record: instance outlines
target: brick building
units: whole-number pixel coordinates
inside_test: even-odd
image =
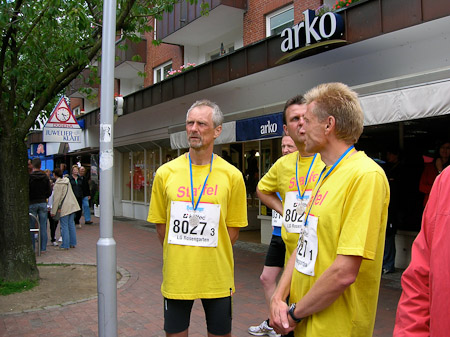
[[[148,210],[153,176],[157,168],[167,160],[184,152],[187,144],[183,131],[186,111],[195,100],[205,97],[218,103],[225,115],[224,131],[215,148],[217,154],[227,151],[235,165],[245,174],[247,156],[252,149],[258,152],[260,177],[264,174],[280,155],[281,113],[285,100],[323,82],[339,81],[346,83],[359,93],[365,114],[365,130],[357,146],[378,161],[385,160],[386,151],[393,145],[403,150],[408,166],[408,176],[411,180],[410,190],[404,192],[411,208],[397,237],[399,266],[405,265],[409,258],[409,247],[420,226],[422,196],[418,190],[418,181],[424,164],[423,155],[431,157],[438,142],[449,138],[450,88],[450,43],[450,3],[445,0],[359,0],[333,12],[314,12],[322,6],[333,7],[334,1],[308,0],[208,0],[209,15],[201,16],[200,4],[190,5],[183,1],[156,23],[156,31],[146,35],[139,46],[123,40],[129,47],[115,64],[116,93],[124,98],[124,114],[115,122],[114,145],[114,170],[116,185],[114,189],[114,214],[145,220]],[[68,156],[79,157],[89,165],[92,156],[98,155],[99,103],[90,100],[79,90],[81,86],[73,83],[68,92],[73,107],[87,112],[79,118],[85,121],[85,140],[80,146],[71,148]],[[262,242],[268,242],[270,209],[261,206],[249,209],[250,229],[261,230]],[[190,64],[196,64],[190,70],[168,77],[168,72]],[[252,132],[262,129],[261,125],[275,125],[270,133]],[[162,39],[162,44],[158,46],[151,44],[154,38]],[[136,75],[138,71],[146,74],[146,78]],[[141,56],[138,61],[132,56],[137,54]]]

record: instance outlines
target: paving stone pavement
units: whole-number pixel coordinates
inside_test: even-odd
[[[120,287],[117,292],[118,336],[135,337],[156,337],[165,336],[163,329],[163,319],[162,296],[160,292],[162,260],[162,251],[155,230],[144,221],[115,217],[114,222],[114,238],[116,242],[117,265],[122,271],[128,272],[127,282]],[[98,336],[97,298],[84,302],[21,313],[0,315],[0,337],[37,337],[41,336],[82,337]],[[259,281],[267,246],[263,245],[238,241],[234,247],[236,293],[233,299],[233,337],[251,336],[247,333],[248,326],[259,324],[267,315],[262,286]],[[96,246],[99,236],[98,218],[94,218],[96,222],[93,226],[84,225],[82,229],[77,229],[78,246],[68,251],[57,251],[49,248],[47,253],[37,257],[37,263],[77,263],[96,264]],[[382,277],[376,324],[373,336],[385,337],[392,336],[396,308],[401,291],[399,282],[401,271]],[[203,312],[200,302],[196,300],[191,318],[190,337],[206,336],[206,326]]]

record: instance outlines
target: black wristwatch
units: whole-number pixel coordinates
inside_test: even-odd
[[[292,303],[290,307],[288,312],[291,317],[294,321],[294,322],[299,323],[302,321],[302,318],[298,318],[296,316],[295,318],[294,311],[296,307],[296,303]]]

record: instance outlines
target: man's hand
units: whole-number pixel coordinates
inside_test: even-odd
[[[272,298],[270,306],[270,325],[276,332],[280,334],[285,335],[294,330],[296,324],[291,318],[288,312],[289,308],[287,304],[284,300]]]

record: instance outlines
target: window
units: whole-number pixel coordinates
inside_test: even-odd
[[[131,202],[131,187],[132,169],[131,164],[132,154],[131,152],[129,153],[124,153],[122,159],[123,157],[122,176],[123,185],[122,188],[122,200],[130,200]]]
[[[168,61],[170,62],[165,63],[158,67],[154,68],[154,81],[152,82],[156,83],[160,82],[165,79],[169,71],[172,70],[172,61]]]
[[[146,167],[144,157],[145,159],[144,151],[132,152],[133,163],[132,180],[133,197],[133,201],[142,202],[146,201],[144,200],[146,186],[148,186],[148,182],[146,180]]]
[[[293,6],[288,6],[290,7],[285,7],[281,9],[266,16],[266,36],[268,37],[274,35],[280,34],[285,28],[292,27],[294,23],[294,10]]]
[[[231,44],[224,47],[222,43],[221,46],[221,47],[215,50],[209,54],[209,59],[212,60],[219,58],[219,57],[232,52],[234,51],[234,44]]]

